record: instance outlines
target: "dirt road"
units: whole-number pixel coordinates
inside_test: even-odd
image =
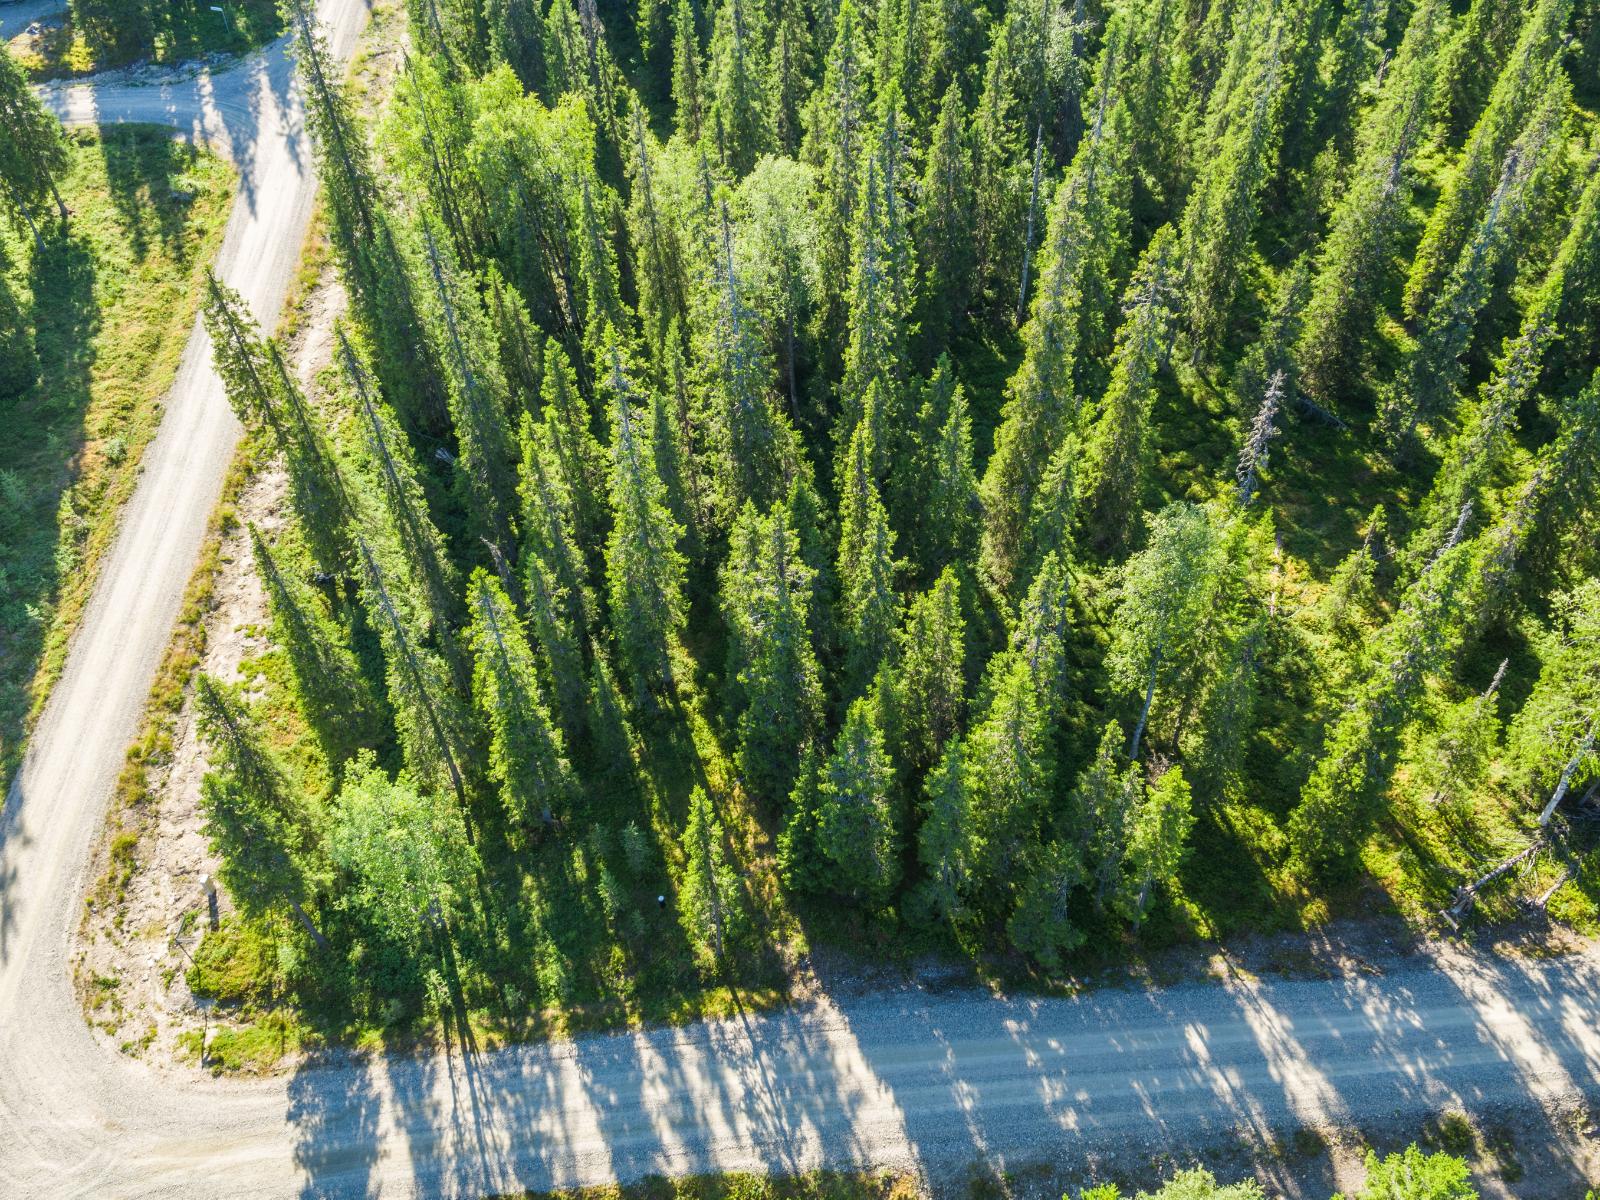
[[[1451,1106],[1513,1105],[1540,1121],[1549,1101],[1600,1096],[1600,963],[1592,954],[1532,963],[1468,957],[1408,960],[1382,976],[1278,983],[1189,984],[1161,991],[1102,991],[1080,1000],[1012,1000],[906,989],[739,1021],[485,1054],[455,1054],[302,1071],[291,1078],[241,1083],[155,1069],[105,1053],[84,1028],[64,957],[102,812],[168,635],[237,434],[197,329],[120,535],[0,823],[0,1185],[6,1196],[469,1195],[678,1171],[868,1165],[950,1175],[980,1157],[999,1167],[1032,1159],[1190,1146],[1302,1124],[1417,1120]],[[75,121],[167,121],[210,140],[239,163],[243,185],[218,268],[268,324],[277,316],[309,215],[314,183],[280,47],[230,72],[159,86],[76,87],[51,93],[57,110]],[[365,14],[355,0],[324,0],[336,49],[347,54]]]

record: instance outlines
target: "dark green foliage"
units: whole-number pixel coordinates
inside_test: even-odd
[[[738,767],[746,789],[775,810],[793,789],[800,752],[821,733],[823,697],[821,676],[810,635],[809,614],[815,572],[806,563],[786,505],[776,503],[764,517],[749,501],[732,529],[728,560],[722,571],[721,605],[729,630],[731,698],[739,734]]]
[[[578,788],[564,752],[561,734],[552,724],[537,676],[534,654],[502,587],[481,568],[469,583],[469,606],[473,619],[467,635],[474,658],[474,695],[489,736],[489,773],[498,785],[509,819],[524,826],[565,816]]]

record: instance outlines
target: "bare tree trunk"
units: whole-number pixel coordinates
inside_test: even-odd
[[[1577,751],[1564,768],[1554,792],[1540,815],[1538,823],[1541,828],[1547,826],[1552,818],[1556,809],[1568,790],[1573,775],[1579,764],[1593,749],[1600,726],[1600,711],[1590,721],[1589,728]]]
[[[1129,759],[1137,759],[1139,749],[1152,705],[1160,658],[1159,653],[1154,656],[1150,670],[1146,691],[1140,716],[1130,744]]]
[[[327,949],[329,944],[326,938],[310,919],[298,901],[290,901],[289,906],[293,914],[321,949]]]

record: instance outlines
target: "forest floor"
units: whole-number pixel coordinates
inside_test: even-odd
[[[6,413],[7,433],[0,443],[0,752],[0,779],[9,780],[19,760],[25,727],[39,711],[62,667],[65,653],[139,474],[143,450],[155,433],[194,320],[203,273],[220,244],[237,180],[224,161],[153,127],[129,126],[71,133],[64,196],[73,216],[65,235],[50,234],[41,250],[25,237],[13,237],[6,247],[25,311],[31,306],[40,361],[40,379]]]

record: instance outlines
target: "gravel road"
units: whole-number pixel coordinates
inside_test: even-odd
[[[449,1054],[302,1070],[288,1079],[223,1081],[120,1059],[99,1047],[85,1028],[68,980],[66,950],[94,840],[238,434],[197,326],[116,545],[0,821],[0,1174],[6,1196],[472,1195],[679,1171],[865,1165],[954,1174],[979,1157],[995,1164],[1194,1144],[1286,1126],[1418,1119],[1449,1106],[1513,1105],[1537,1120],[1553,1100],[1600,1097],[1600,961],[1593,953],[1537,962],[1460,955],[1406,960],[1383,975],[1300,982],[1188,984],[1160,991],[1104,990],[1079,999],[1014,999],[902,989],[737,1021],[485,1053]],[[54,108],[71,121],[164,121],[211,142],[240,165],[241,188],[218,268],[267,324],[276,318],[309,217],[315,184],[281,46],[230,70],[173,83],[81,85],[49,92]],[[358,0],[323,0],[335,50],[347,55],[366,15]]]
[[[0,0],[0,38],[8,40],[23,32],[27,27],[37,21],[63,14],[67,7],[63,0]]]

